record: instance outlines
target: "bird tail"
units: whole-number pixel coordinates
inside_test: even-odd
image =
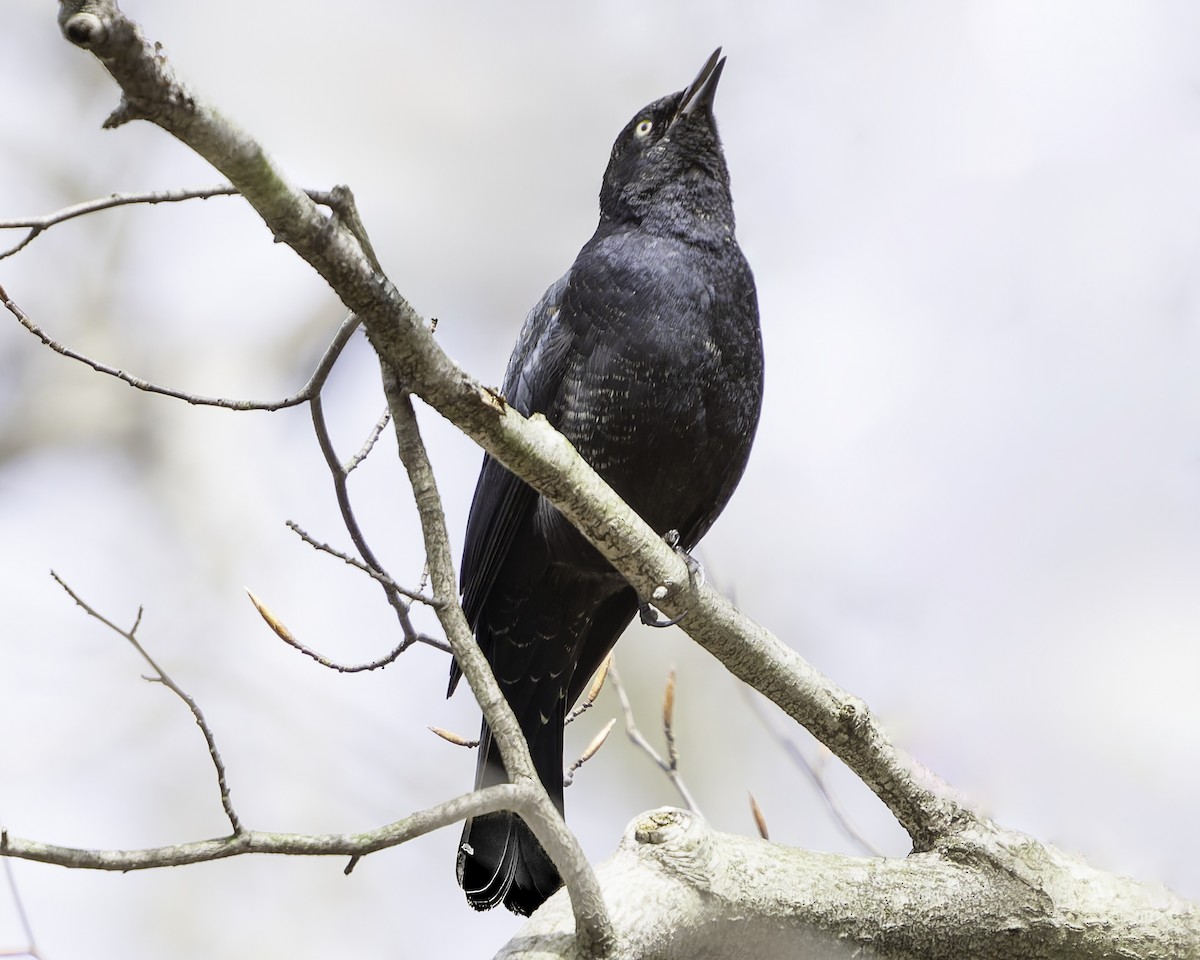
[[[490,909],[501,903],[516,914],[529,915],[562,885],[555,867],[525,822],[517,814],[501,811],[474,817],[466,822],[457,858],[458,880],[471,906],[478,910]],[[561,812],[563,783],[561,768],[562,742],[562,723],[553,720],[539,731],[543,735],[531,745],[535,765],[552,798]],[[508,781],[501,759],[485,723],[481,735],[476,782],[476,789]]]

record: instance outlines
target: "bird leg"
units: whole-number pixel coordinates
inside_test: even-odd
[[[701,564],[680,545],[680,535],[678,530],[671,529],[664,536],[665,541],[685,563],[688,569],[689,585],[693,590],[698,589],[705,584],[705,573]],[[664,618],[650,602],[639,598],[639,617],[642,623],[650,627],[665,628],[678,624],[687,615],[688,609],[675,618]]]

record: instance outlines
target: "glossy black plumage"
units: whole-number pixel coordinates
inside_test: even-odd
[[[658,532],[679,531],[681,547],[691,549],[712,525],[742,475],[759,416],[762,393],[762,355],[755,288],[751,272],[736,242],[727,169],[712,115],[713,96],[725,62],[716,51],[689,88],[648,105],[629,122],[614,144],[600,194],[601,222],[568,271],[529,313],[508,364],[501,393],[521,414],[542,413],[616,491]],[[636,593],[555,509],[498,463],[485,456],[468,523],[461,575],[465,613],[523,729],[540,776],[561,810],[564,715],[639,608]],[[522,820],[500,812],[467,822],[458,856],[459,879],[472,906],[486,910],[501,902],[522,915],[533,911],[560,885],[559,876]],[[507,780],[485,723],[479,750],[476,787]]]

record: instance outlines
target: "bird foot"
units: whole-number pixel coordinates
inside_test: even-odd
[[[688,569],[689,584],[694,591],[705,584],[705,573],[701,564],[680,545],[680,533],[673,529],[664,534],[664,540],[685,563]],[[642,623],[650,627],[665,628],[676,625],[688,614],[688,609],[675,618],[664,618],[651,602],[639,599],[639,617]],[[667,594],[661,586],[656,592],[656,599],[660,599]]]

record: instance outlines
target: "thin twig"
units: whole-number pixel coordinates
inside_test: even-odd
[[[811,763],[794,740],[774,725],[755,696],[751,687],[741,684],[744,698],[757,719],[776,741],[785,754],[800,771],[809,779],[825,802],[834,821],[843,834],[868,855],[881,858],[886,855],[857,829],[834,796],[825,778],[823,768]]]
[[[366,563],[328,544],[316,540],[295,522],[288,519],[285,524],[304,541],[317,550],[335,557],[365,573],[382,584],[387,588],[400,594],[411,600],[431,605],[436,601],[428,594],[402,587],[394,582],[391,577]],[[449,651],[448,645],[443,647],[439,640],[438,647]]]
[[[387,655],[375,661],[357,665],[346,665],[330,660],[299,641],[290,630],[270,609],[266,604],[251,591],[247,590],[248,597],[264,620],[276,635],[291,647],[325,667],[343,673],[354,673],[371,671],[385,667],[396,660],[415,640],[405,639]],[[436,645],[434,638],[428,638],[429,642]]]
[[[609,680],[620,701],[627,734],[630,740],[659,766],[674,786],[687,808],[698,815],[702,815],[696,802],[678,769],[677,763],[673,764],[662,756],[645,737],[636,723],[631,704],[614,661],[609,668],[608,674]]]
[[[20,251],[50,227],[81,216],[126,205],[141,204],[153,204],[238,195],[240,191],[227,184],[212,187],[169,191],[128,194],[115,193],[105,197],[82,202],[39,217],[0,220],[0,229],[28,229],[29,233],[15,246],[0,252],[0,261]]]
[[[386,580],[377,578],[383,588],[388,601],[395,612],[405,640],[409,645],[417,641],[418,633],[413,626],[409,613],[409,605],[404,595],[395,587],[394,582],[378,561],[370,548],[354,514],[347,485],[347,471],[343,468],[334,448],[325,417],[321,392],[317,389],[310,399],[310,410],[315,434],[334,486],[335,495],[344,524],[360,556],[367,566],[381,573]]]
[[[342,467],[343,471],[347,476],[362,463],[371,452],[383,431],[390,421],[390,412],[386,409],[375,425],[370,435],[358,453]]]
[[[51,570],[51,576],[85,612],[127,640],[154,672],[155,676],[149,679],[153,682],[159,682],[169,689],[187,705],[203,735],[217,776],[221,802],[235,836],[244,832],[231,801],[224,764],[217,747],[213,733],[197,703],[167,675],[136,638],[135,632],[141,621],[142,611],[140,607],[133,627],[128,630],[123,629],[91,607],[55,572]]]
[[[360,323],[352,314],[342,324],[309,380],[301,390],[280,400],[268,401],[245,400],[201,395],[154,383],[98,361],[67,346],[51,337],[23,311],[21,307],[11,300],[4,289],[0,286],[0,300],[25,328],[39,339],[44,345],[63,356],[84,364],[99,373],[115,378],[140,391],[174,398],[196,406],[206,406],[237,411],[275,411],[297,406],[309,400],[324,383],[334,362]]]
[[[11,859],[3,858],[3,867],[20,928],[25,939],[27,947],[19,951],[0,951],[0,957],[20,957],[25,956],[37,959],[40,955],[29,918],[17,885]]]
[[[239,196],[241,191],[230,185],[224,184],[211,187],[123,194],[117,193],[72,205],[49,214],[36,217],[0,220],[0,229],[28,229],[29,233],[13,247],[0,252],[0,260],[10,257],[28,245],[42,233],[51,227],[78,217],[127,205],[151,205],[225,196]],[[341,191],[349,192],[344,188],[335,188],[331,191],[309,190],[304,191],[315,203],[329,207],[337,213],[344,213],[346,209],[346,197]],[[349,209],[356,213],[351,196]]]

